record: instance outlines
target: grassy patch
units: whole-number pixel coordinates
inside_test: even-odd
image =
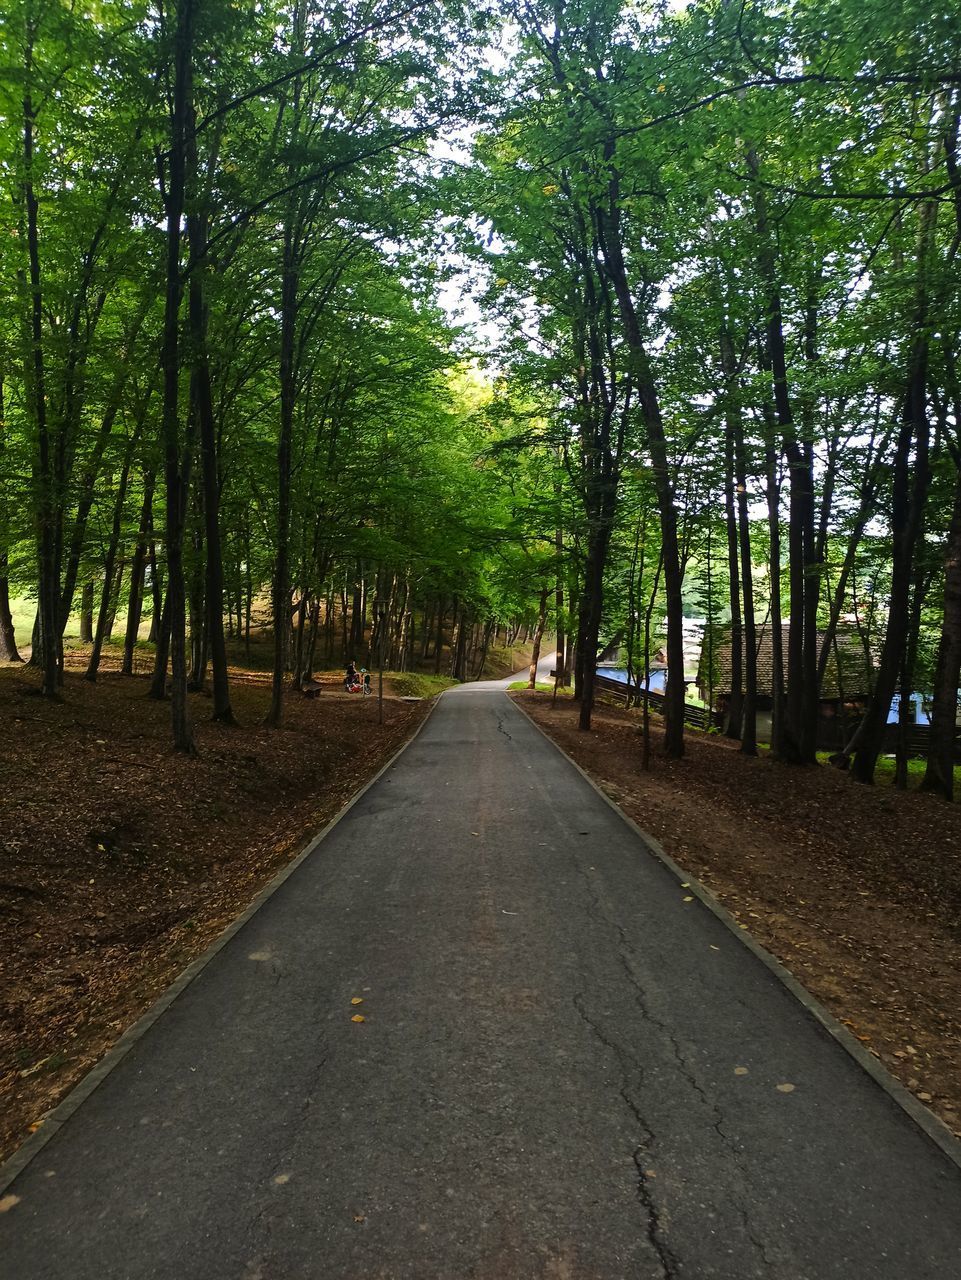
[[[512,683],[508,686],[508,691],[514,691],[527,690],[529,685],[527,680],[519,680]],[[554,687],[553,682],[538,682],[535,687],[536,691],[553,693]],[[558,696],[569,697],[573,696],[573,692],[571,687],[558,686]]]
[[[445,676],[412,672],[384,674],[388,681],[395,696],[405,696],[430,698],[459,682]],[[372,677],[373,686],[376,693],[377,675],[373,672]]]

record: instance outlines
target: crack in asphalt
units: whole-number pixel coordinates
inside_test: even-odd
[[[674,1280],[678,1274],[679,1260],[665,1238],[666,1233],[645,1167],[644,1154],[656,1146],[656,1136],[628,1089],[630,1066],[637,1072],[644,1071],[633,1056],[621,1045],[609,1037],[583,1007],[584,993],[574,993],[573,1002],[575,1010],[596,1038],[615,1055],[621,1071],[622,1083],[619,1094],[641,1132],[642,1142],[631,1152],[636,1171],[636,1194],[646,1216],[646,1237],[658,1259],[665,1280]]]
[[[509,741],[513,741],[513,737],[504,727],[504,714],[496,710],[495,713],[497,724],[497,731],[507,738]]]
[[[269,1165],[261,1170],[261,1176],[264,1198],[260,1208],[250,1217],[245,1234],[251,1248],[257,1243],[260,1247],[250,1265],[262,1266],[266,1261],[266,1255],[277,1209],[280,1189],[274,1180],[291,1164],[291,1153],[298,1140],[311,1108],[330,1055],[329,1051],[322,1054],[311,1070],[304,1088],[302,1101],[296,1113],[288,1123],[289,1135],[271,1159]]]
[[[634,994],[634,1000],[642,1019],[658,1031],[669,1046],[680,1075],[702,1103],[713,1115],[711,1126],[729,1155],[742,1180],[746,1180],[747,1171],[743,1159],[743,1149],[724,1129],[724,1114],[716,1101],[709,1096],[698,1079],[673,1030],[650,1010],[646,991],[630,960],[638,953],[622,924],[610,916],[599,899],[595,887],[596,881],[586,872],[576,847],[571,849],[574,868],[587,888],[591,914],[598,917],[614,930],[617,937],[616,950],[617,959]],[[761,1239],[755,1234],[747,1207],[741,1200],[731,1197],[730,1203],[740,1216],[746,1237],[758,1254],[766,1271],[770,1273],[773,1264]],[[623,1057],[628,1056],[638,1071],[644,1070],[628,1051],[613,1044],[578,1003],[584,996],[575,997],[575,1007],[582,1018],[602,1041],[617,1054],[623,1068]],[[631,1098],[622,1090],[621,1096],[641,1123],[641,1118]],[[645,1131],[654,1139],[649,1126],[644,1122]],[[650,1217],[651,1207],[645,1198],[644,1203]],[[639,1175],[644,1182],[643,1169],[638,1165]]]

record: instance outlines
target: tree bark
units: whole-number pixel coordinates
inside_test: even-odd
[[[153,523],[152,505],[154,478],[153,472],[144,472],[144,497],[141,512],[137,541],[132,564],[123,658],[121,670],[124,675],[133,675],[133,660],[142,614],[143,590],[148,551],[148,540]]]
[[[547,601],[550,587],[545,586],[540,593],[538,615],[533,639],[532,654],[529,671],[528,686],[531,690],[536,688],[536,674],[540,656],[541,645],[546,621]]]
[[[950,801],[954,799],[954,763],[958,710],[958,690],[961,679],[961,465],[956,480],[953,509],[945,554],[944,600],[941,631],[934,682],[933,711],[928,756],[922,787]]]
[[[205,543],[205,634],[212,670],[213,720],[232,725],[236,722],[231,708],[224,622],[224,578],[222,541],[220,527],[220,480],[216,430],[207,347],[208,316],[203,290],[203,278],[207,263],[208,218],[205,206],[207,195],[195,191],[187,211],[187,237],[190,248],[188,294],[188,318],[192,356],[191,389],[199,430]],[[188,109],[190,124],[188,151],[189,165],[194,183],[198,180],[195,134],[196,116],[191,104]]]
[[[166,500],[166,563],[167,590],[165,599],[171,666],[171,725],[174,751],[195,754],[187,695],[186,610],[183,552],[183,540],[186,514],[185,479],[181,465],[179,442],[180,411],[179,396],[180,364],[181,240],[185,198],[185,156],[188,100],[194,34],[195,0],[181,0],[177,3],[169,148],[166,169],[166,268],[164,319],[161,359],[164,389],[162,419]]]
[[[39,653],[33,656],[41,671],[41,694],[52,699],[59,696],[59,643],[58,611],[60,586],[56,552],[57,543],[56,520],[58,508],[47,409],[46,374],[43,337],[43,295],[39,245],[38,204],[33,181],[35,134],[35,115],[31,94],[27,87],[22,100],[22,153],[23,165],[22,194],[26,214],[30,307],[29,341],[30,401],[37,432],[37,509]],[[25,54],[25,77],[28,85],[33,67],[33,26],[31,22]]]
[[[651,458],[661,527],[667,623],[667,647],[668,671],[665,698],[665,751],[668,756],[679,759],[684,753],[684,715],[685,685],[684,681],[682,573],[680,559],[674,488],[666,438],[657,391],[635,306],[623,253],[619,220],[619,176],[612,170],[610,174],[608,207],[599,215],[600,235],[627,342],[633,361],[633,379],[638,395]]]

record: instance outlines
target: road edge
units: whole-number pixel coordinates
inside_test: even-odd
[[[784,965],[735,920],[714,894],[674,860],[653,836],[640,827],[566,751],[548,734],[516,699],[506,695],[508,699],[545,740],[560,753],[588,784],[639,838],[655,858],[733,934],[778,980],[802,1006],[924,1132],[956,1167],[961,1171],[961,1142],[944,1123],[891,1074],[794,976]]]
[[[157,999],[119,1038],[104,1055],[42,1120],[38,1129],[26,1139],[0,1167],[0,1196],[5,1192],[86,1100],[103,1082],[137,1043],[218,954],[274,894],[317,849],[329,834],[417,739],[430,719],[442,694],[434,695],[430,709],[413,732],[379,769],[341,808],[292,860],[281,869],[214,941],[181,972]]]

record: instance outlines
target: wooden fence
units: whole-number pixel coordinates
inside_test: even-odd
[[[842,726],[839,720],[822,719],[819,723],[817,747],[820,751],[842,751],[856,725],[856,721],[849,721]],[[637,687],[598,674],[595,678],[595,688],[598,694],[626,703],[632,695],[636,698],[645,696]],[[711,712],[707,708],[685,703],[684,723],[698,729],[705,729],[710,726],[719,727],[723,724],[723,715],[719,711]],[[929,751],[931,727],[927,725],[911,725],[908,730],[907,745],[909,758],[925,758]],[[882,745],[882,754],[896,755],[898,748],[899,725],[890,723],[886,727]],[[665,696],[652,691],[646,695],[649,707],[658,714],[663,715]],[[954,759],[961,764],[961,729],[956,733]]]
[[[595,692],[627,703],[631,699],[637,700],[646,698],[649,709],[660,715],[664,715],[665,695],[652,691],[645,693],[635,684],[631,686],[624,682],[600,675],[595,675]],[[692,727],[703,730],[713,726],[720,726],[723,718],[719,712],[712,712],[706,707],[685,703],[684,722]]]

